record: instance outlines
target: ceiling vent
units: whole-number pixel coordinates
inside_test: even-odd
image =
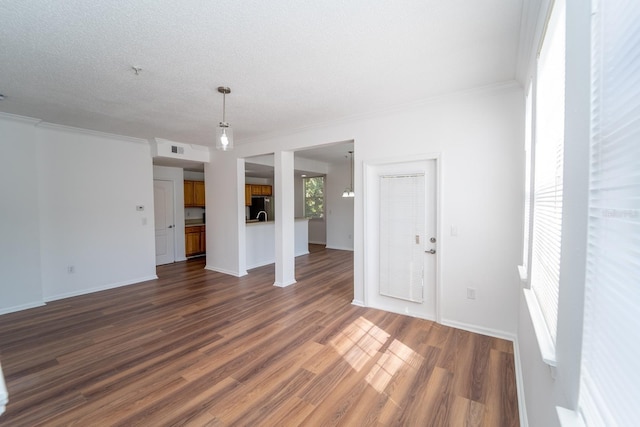
[[[184,154],[184,148],[182,147],[180,147],[173,145],[171,147],[171,152],[173,153],[180,154]]]

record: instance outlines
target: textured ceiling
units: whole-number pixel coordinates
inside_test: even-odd
[[[235,130],[237,143],[262,135],[324,123],[346,117],[368,113],[446,93],[515,79],[523,0],[327,0],[319,1],[269,0],[199,0],[100,0],[0,0],[0,92],[7,98],[0,102],[0,111],[39,118],[49,122],[144,138],[158,137],[188,143],[208,143],[222,114],[222,97],[215,89],[220,85],[230,86],[233,92],[227,96],[227,119]],[[142,69],[138,76],[132,71],[132,65]]]

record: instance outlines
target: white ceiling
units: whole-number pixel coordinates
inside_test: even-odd
[[[7,98],[0,102],[0,111],[34,117],[54,123],[143,138],[158,137],[186,143],[207,144],[222,116],[222,96],[215,90],[220,85],[230,86],[232,91],[227,97],[227,119],[235,131],[237,144],[262,135],[320,124],[351,116],[370,113],[449,92],[514,80],[516,75],[522,8],[526,0],[325,0],[321,1],[261,0],[183,0],[105,0],[88,2],[84,0],[0,0],[0,92]],[[133,73],[132,66],[143,68],[139,75]]]

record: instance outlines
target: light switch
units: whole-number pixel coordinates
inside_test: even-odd
[[[456,225],[452,225],[451,228],[450,234],[453,238],[454,237],[458,236],[458,229]]]

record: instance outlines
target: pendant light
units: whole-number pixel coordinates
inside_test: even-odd
[[[353,151],[349,151],[350,159],[350,187],[346,188],[343,193],[342,196],[344,198],[353,198],[355,195],[353,189]]]
[[[222,120],[216,128],[216,149],[224,151],[229,151],[233,149],[233,130],[226,121],[226,94],[229,94],[231,91],[229,87],[224,87],[222,86],[217,88],[218,92],[223,93],[223,116]]]

